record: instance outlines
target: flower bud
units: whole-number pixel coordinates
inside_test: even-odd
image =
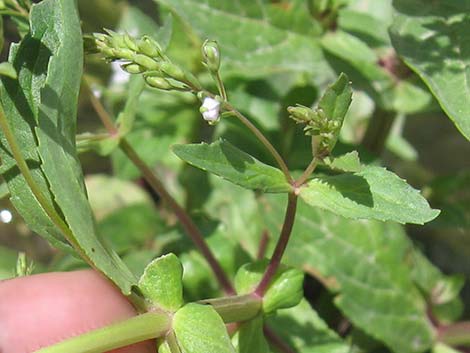
[[[138,51],[138,48],[134,40],[127,34],[125,34],[124,37],[124,41],[128,49],[135,51]]]
[[[161,49],[158,43],[154,40],[147,36],[144,36],[138,43],[138,47],[140,52],[150,57],[156,57],[160,56],[162,50]]]
[[[186,81],[186,76],[184,72],[181,68],[174,64],[169,62],[163,62],[160,67],[160,71],[165,74],[169,77],[174,79],[178,81],[182,81],[182,82]]]
[[[140,65],[132,63],[127,64],[121,65],[121,68],[125,71],[131,74],[139,74],[145,71],[146,69]]]
[[[208,69],[212,72],[216,72],[219,70],[220,66],[220,52],[219,47],[216,41],[212,40],[206,40],[203,44],[202,49],[202,53],[204,61]]]
[[[164,90],[171,90],[174,88],[168,80],[160,77],[146,76],[145,79],[146,83],[150,85],[152,87]]]
[[[145,55],[139,54],[137,54],[133,56],[133,61],[139,65],[144,67],[150,70],[158,70],[160,65],[159,63]]]
[[[116,58],[120,59],[129,60],[133,60],[133,58],[135,54],[134,52],[128,49],[124,48],[121,48],[117,49],[113,49],[114,55]]]
[[[209,122],[209,124],[214,124],[218,122],[220,118],[220,102],[217,100],[210,97],[206,97],[203,102],[202,106],[200,108],[200,112],[201,112],[204,119],[205,120]]]
[[[315,114],[312,109],[309,108],[301,105],[298,105],[294,107],[290,105],[287,109],[290,115],[289,117],[294,120],[298,123],[307,123],[315,119]]]

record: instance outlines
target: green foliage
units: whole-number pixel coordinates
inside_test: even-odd
[[[263,311],[266,315],[272,313],[278,309],[293,307],[299,303],[303,296],[303,281],[304,277],[302,272],[295,268],[291,268],[286,266],[281,266],[273,277],[271,282],[263,297]],[[236,290],[240,294],[246,294],[252,292],[260,281],[266,269],[267,265],[266,260],[253,263],[245,264],[238,271],[234,280]]]
[[[405,61],[424,81],[438,100],[442,108],[452,120],[463,135],[470,140],[470,125],[468,117],[470,113],[467,102],[470,90],[468,84],[468,54],[470,49],[464,35],[468,32],[469,21],[468,12],[470,8],[470,1],[459,1],[431,2],[424,0],[401,1],[397,0],[394,3],[396,14],[391,31],[391,38],[395,48]]]
[[[173,319],[173,327],[179,347],[183,353],[234,353],[235,351],[232,345],[224,324],[222,320],[215,310],[210,306],[198,304],[187,304],[176,312]]]
[[[166,310],[175,311],[181,307],[183,303],[183,294],[182,281],[183,269],[181,263],[175,255],[170,253],[154,260],[147,266],[138,284],[139,288],[147,299],[151,301],[153,305],[155,305]]]
[[[291,190],[291,186],[286,181],[281,171],[277,169],[262,163],[251,156],[235,147],[227,141],[221,140],[211,144],[183,145],[177,145],[173,146],[172,150],[178,157],[194,166],[206,171],[208,171],[245,188],[274,193],[287,192]]]
[[[363,166],[358,172],[348,172],[332,176],[320,176],[312,178],[305,187],[300,190],[300,196],[307,203],[330,211],[347,218],[366,218],[386,221],[390,220],[402,223],[410,223],[423,224],[437,217],[439,211],[431,209],[427,201],[414,189],[403,180],[393,173],[383,168],[374,166]],[[357,169],[357,164],[352,168]]]

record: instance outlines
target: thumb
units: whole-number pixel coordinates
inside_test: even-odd
[[[96,272],[88,270],[74,272],[50,273],[18,278],[0,282],[0,353],[30,353],[63,340],[136,315],[135,310],[125,297],[102,276]],[[112,353],[147,353],[156,351],[155,342],[148,341],[114,351]]]

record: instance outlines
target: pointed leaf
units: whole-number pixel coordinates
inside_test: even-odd
[[[224,323],[212,306],[191,303],[186,305],[177,311],[173,318],[173,328],[179,345],[181,349],[182,353],[236,353],[232,345]]]
[[[173,151],[179,158],[196,167],[217,175],[233,183],[248,189],[260,190],[264,192],[278,193],[289,192],[292,187],[286,180],[282,172],[278,169],[270,166],[263,163],[224,140],[220,140],[209,145],[204,143],[200,144],[176,145],[172,147]]]
[[[303,297],[303,283],[304,277],[303,272],[295,268],[282,265],[278,270],[269,285],[263,298],[263,312],[267,314],[275,311],[279,309],[288,308],[297,305]],[[238,294],[247,294],[253,291],[262,278],[268,264],[268,262],[264,260],[253,263],[246,264],[239,269],[235,277],[235,287]]]
[[[470,107],[467,100],[470,95],[470,87],[468,78],[470,61],[470,45],[467,37],[470,20],[468,14],[470,10],[470,1],[466,0],[438,1],[416,0],[395,0],[393,3],[396,13],[390,32],[393,46],[402,57],[408,66],[420,76],[435,96],[446,113],[465,137],[470,140]]]
[[[421,194],[396,175],[381,167],[369,166],[364,166],[363,170],[355,173],[346,173],[335,176],[316,177],[309,181],[307,185],[301,189],[300,194],[301,198],[310,205],[325,209],[347,218],[367,218],[385,221],[390,220],[402,223],[408,223],[423,224],[437,217],[440,211],[431,209],[427,202]]]
[[[3,103],[11,126],[15,126],[14,133],[24,157],[28,161],[36,183],[52,208],[56,207],[73,234],[74,239],[87,258],[121,288],[124,294],[129,294],[136,279],[112,250],[107,249],[98,239],[92,212],[87,199],[82,173],[76,152],[75,137],[77,102],[83,64],[82,37],[76,2],[67,0],[46,0],[33,6],[31,13],[31,31],[18,46],[13,47],[10,58],[18,73],[18,81],[4,79]],[[4,166],[6,171],[5,178],[9,184],[12,199],[19,211],[31,227],[51,240],[64,242],[62,236],[48,218],[31,193],[23,178],[16,173],[15,162],[9,155]]]
[[[435,332],[428,318],[426,302],[413,282],[408,254],[413,250],[412,245],[401,227],[397,224],[364,220],[360,222],[346,219],[300,202],[297,209],[297,215],[290,242],[284,257],[285,263],[305,270],[319,280],[336,295],[335,303],[352,324],[384,343],[398,353],[423,352],[431,347],[435,338]],[[285,200],[273,194],[264,198],[267,203],[265,213],[268,218],[264,220],[272,231],[278,230],[285,208]]]
[[[183,294],[182,281],[183,269],[181,263],[176,255],[171,253],[160,257],[151,262],[146,268],[140,280],[138,285],[145,297],[155,305],[169,311],[175,311],[183,305]]]

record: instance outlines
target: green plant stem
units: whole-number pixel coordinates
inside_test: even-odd
[[[167,191],[163,184],[151,169],[140,157],[124,137],[121,137],[119,145],[121,149],[142,174],[144,178],[152,188],[163,200],[174,213],[180,222],[182,226],[195,245],[201,252],[206,259],[223,289],[229,295],[234,295],[235,291],[230,281],[222,268],[205,241],[205,240],[198,228],[186,212]],[[89,89],[91,102],[98,116],[107,130],[112,135],[117,136],[119,132],[113,121],[100,102]]]
[[[293,179],[287,166],[285,162],[275,148],[258,128],[247,118],[241,113],[233,107],[230,103],[226,102],[223,106],[225,110],[230,112],[236,117],[255,135],[271,154],[284,174],[288,182],[292,184],[293,183]]]
[[[171,328],[171,317],[166,313],[149,312],[123,321],[71,338],[49,347],[38,350],[36,353],[101,353],[114,349],[127,346],[142,341],[159,337],[167,333]]]
[[[288,193],[288,202],[284,220],[280,235],[273,254],[266,270],[254,293],[262,298],[272,279],[277,271],[291,235],[296,213],[298,196],[293,193]]]
[[[261,298],[252,294],[246,294],[248,295],[233,296],[211,299],[202,300],[197,303],[204,304],[211,304],[221,317],[225,323],[244,321],[254,318],[261,312],[262,304]]]
[[[163,184],[146,164],[138,155],[125,138],[122,138],[120,142],[120,148],[140,171],[145,179],[149,184],[160,196],[166,204],[170,207],[193,242],[207,260],[216,277],[226,293],[231,295],[235,293],[233,287],[224,271],[208,246],[199,230],[187,213],[166,190]]]
[[[17,17],[23,18],[25,19],[29,19],[29,17],[28,15],[21,12],[18,12],[10,10],[1,10],[0,13],[2,15]]]
[[[217,71],[214,76],[215,76],[215,81],[216,81],[219,92],[224,102],[226,102],[228,98],[227,95],[225,88],[225,87],[221,78],[219,71]]]
[[[438,328],[438,341],[442,342],[451,346],[461,346],[470,347],[470,322],[459,322],[446,326],[442,326]]]
[[[313,173],[317,166],[319,162],[319,159],[316,157],[314,157],[308,166],[299,178],[295,181],[294,186],[295,187],[299,187],[303,185],[307,180],[312,173]]]

